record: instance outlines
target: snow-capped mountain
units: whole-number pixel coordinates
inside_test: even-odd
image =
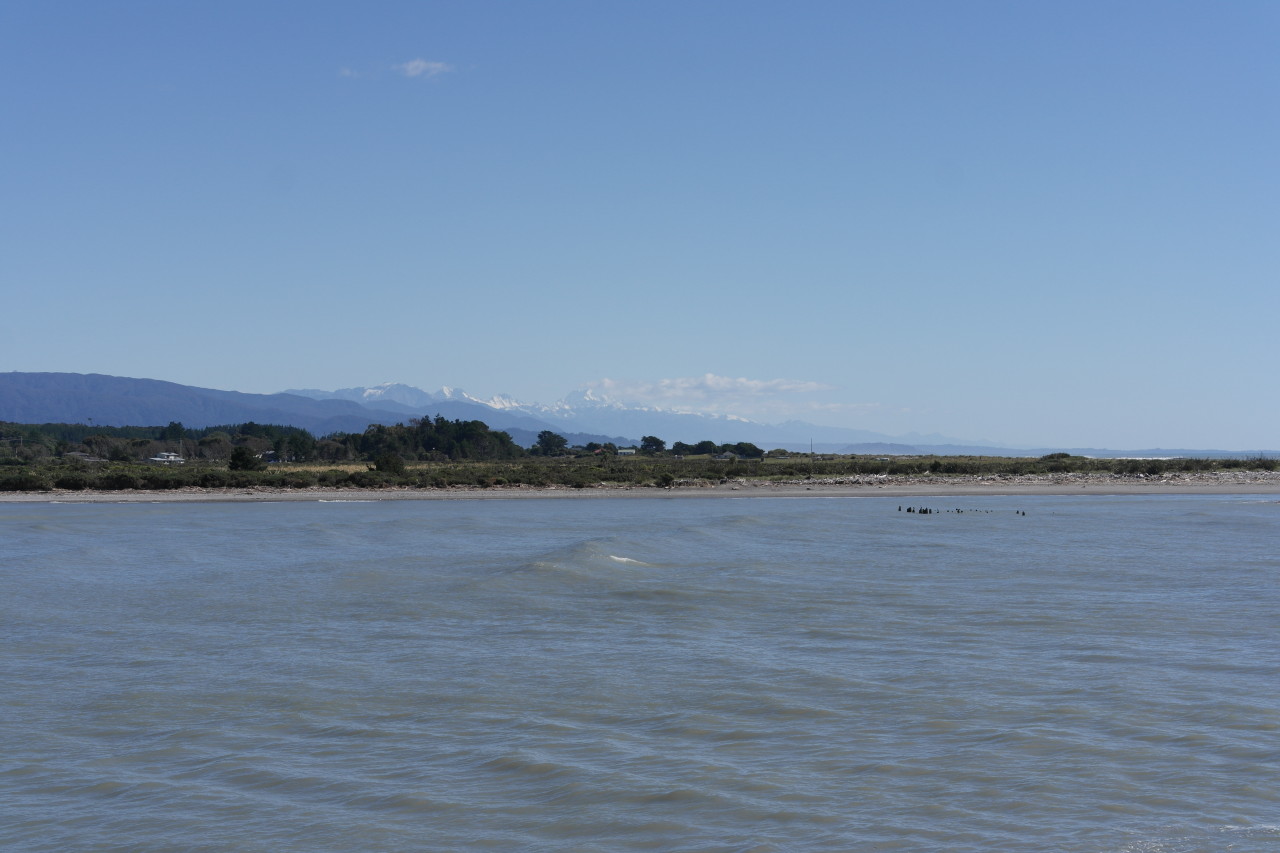
[[[529,409],[530,407],[510,396],[501,394],[486,398],[478,398],[461,389],[443,385],[440,390],[431,396],[437,401],[444,400],[464,401],[482,405],[499,410]]]
[[[347,400],[378,408],[385,408],[388,403],[417,408],[428,405],[436,400],[435,396],[418,388],[404,384],[388,382],[377,386],[339,389],[334,391],[325,391],[317,389],[295,389],[281,392],[318,399],[338,399]]]
[[[491,428],[529,430],[548,429],[564,434],[624,437],[634,444],[644,435],[654,435],[670,443],[677,441],[692,443],[707,440],[723,443],[750,442],[766,448],[781,447],[806,450],[812,441],[819,450],[838,451],[850,445],[871,443],[918,444],[921,436],[897,437],[864,430],[818,426],[796,421],[769,425],[737,416],[662,409],[620,401],[590,389],[577,390],[550,404],[524,402],[505,394],[482,398],[448,385],[433,393],[395,382],[366,388],[349,388],[336,391],[296,390],[285,392],[320,399],[336,398],[419,416],[431,416],[456,406],[466,406],[475,419],[484,420]],[[930,444],[970,445],[975,443],[939,436],[927,436]]]
[[[443,389],[435,394],[392,383],[369,388],[265,394],[255,394],[195,387],[164,381],[93,374],[0,372],[0,420],[19,424],[86,423],[108,426],[142,426],[178,422],[193,428],[249,422],[297,426],[322,436],[337,432],[361,432],[370,424],[399,424],[413,417],[443,417],[453,420],[477,420],[507,432],[523,446],[532,446],[541,430],[552,429],[576,444],[612,442],[621,446],[636,444],[643,435],[653,435],[668,441],[732,443],[746,440],[766,449],[783,448],[825,452],[892,454],[930,453],[960,455],[1038,456],[1053,452],[1102,457],[1188,457],[1243,458],[1279,455],[1280,451],[1177,448],[999,447],[984,442],[962,441],[935,434],[891,437],[865,431],[797,422],[769,425],[738,418],[711,416],[628,405],[587,391],[549,405],[523,403],[504,395],[482,400],[458,389]],[[615,417],[623,429],[606,431],[583,427],[613,424]],[[406,401],[419,401],[429,400],[416,409]]]

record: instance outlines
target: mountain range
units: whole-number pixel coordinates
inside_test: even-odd
[[[521,402],[507,395],[476,397],[461,389],[445,386],[435,393],[399,383],[387,383],[382,385],[325,391],[314,389],[292,389],[282,393],[315,399],[356,402],[372,409],[399,411],[415,416],[429,414],[441,406],[463,404],[485,407],[488,411],[481,419],[496,429],[528,428],[529,419],[574,441],[575,435],[610,436],[613,443],[638,444],[640,436],[654,435],[670,443],[677,441],[692,443],[704,440],[726,443],[750,442],[761,447],[806,450],[811,446],[824,452],[838,452],[853,444],[906,445],[974,444],[938,435],[891,436],[866,430],[820,426],[798,421],[767,424],[731,415],[706,414],[629,404],[588,390],[575,391],[553,404]]]
[[[19,423],[85,423],[106,426],[156,426],[176,421],[193,428],[254,422],[298,426],[320,436],[336,432],[362,432],[371,424],[398,424],[416,417],[442,417],[452,420],[478,420],[509,433],[517,443],[530,447],[543,429],[559,433],[575,444],[611,442],[620,446],[638,445],[641,436],[652,435],[671,443],[710,440],[719,444],[749,442],[766,449],[844,453],[1020,456],[1062,451],[1094,456],[1247,456],[1265,452],[1154,448],[1120,451],[1101,448],[1013,448],[933,434],[893,436],[858,429],[815,425],[798,421],[770,425],[735,416],[703,414],[632,405],[582,390],[551,404],[525,403],[504,395],[482,398],[448,386],[433,392],[398,383],[335,390],[295,389],[273,394],[257,394],[201,388],[159,380],[118,377],[97,374],[0,372],[0,421]]]

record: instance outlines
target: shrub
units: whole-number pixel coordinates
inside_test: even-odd
[[[575,471],[573,472],[567,472],[561,482],[573,488],[578,489],[591,487],[597,484],[599,480],[588,475],[584,472]]]
[[[375,468],[378,472],[402,475],[406,473],[405,460],[398,454],[389,452],[379,455],[375,460]]]
[[[346,472],[335,469],[329,469],[318,473],[316,479],[318,485],[325,487],[336,487],[348,484],[348,476]]]
[[[232,471],[228,473],[228,482],[227,486],[231,488],[247,488],[263,484],[261,479],[257,472],[247,471]]]
[[[371,470],[352,472],[347,478],[350,485],[361,488],[379,488],[387,486],[389,482],[389,476],[380,472]]]
[[[0,491],[44,491],[49,490],[50,486],[48,479],[43,474],[27,470],[0,475]]]
[[[232,475],[227,471],[219,469],[211,469],[201,473],[197,481],[198,485],[208,488],[224,488],[230,486],[233,479]]]
[[[123,490],[140,488],[141,483],[138,477],[131,472],[123,470],[117,470],[105,473],[99,477],[98,484],[100,488],[111,490]]]
[[[92,478],[86,473],[82,471],[69,471],[59,474],[52,484],[57,488],[71,490],[81,490],[89,488],[92,482]]]
[[[189,485],[189,478],[183,477],[175,472],[160,469],[146,470],[137,477],[143,488],[152,489],[173,489]]]

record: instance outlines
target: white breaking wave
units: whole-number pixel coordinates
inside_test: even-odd
[[[626,557],[609,554],[608,558],[616,562],[624,564],[646,567],[651,567],[652,564]]]

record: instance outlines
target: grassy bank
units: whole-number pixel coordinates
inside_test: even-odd
[[[226,463],[204,462],[171,467],[140,463],[51,460],[21,464],[0,464],[0,491],[105,490],[208,488],[421,488],[529,486],[535,487],[664,486],[733,479],[779,481],[878,476],[908,477],[993,477],[1081,473],[1136,477],[1158,477],[1168,474],[1258,470],[1275,471],[1280,465],[1277,459],[1094,459],[1056,454],[1038,458],[972,457],[893,457],[855,456],[721,461],[705,457],[681,458],[654,456],[565,459],[527,458],[515,460],[406,463],[402,470],[377,470],[368,463],[280,463],[259,471],[230,469]]]

